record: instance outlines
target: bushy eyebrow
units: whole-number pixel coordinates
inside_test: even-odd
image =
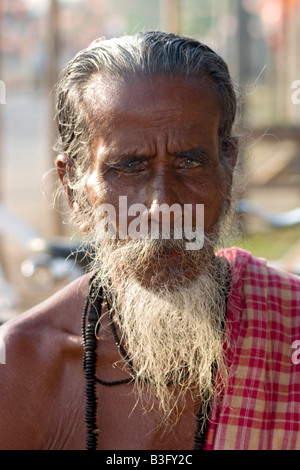
[[[144,161],[155,157],[155,154],[150,154],[148,155],[143,152],[139,152],[137,148],[136,150],[132,151],[121,152],[119,153],[116,151],[107,152],[104,156],[105,158],[104,164],[110,167],[119,164],[123,161],[137,160]],[[189,149],[177,152],[173,152],[171,156],[175,157],[184,158],[198,158],[200,157],[205,158],[209,158],[209,153],[206,148],[200,147],[194,147]]]
[[[115,153],[109,154],[109,155],[104,163],[107,165],[112,166],[119,164],[122,162],[134,161],[138,160],[141,161],[146,160],[150,157],[143,154],[140,154],[132,152],[124,153]]]
[[[176,152],[174,152],[174,155],[178,157],[184,158],[193,157],[205,156],[209,156],[209,152],[205,149],[202,147],[195,147],[184,151]]]

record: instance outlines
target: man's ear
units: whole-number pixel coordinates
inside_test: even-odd
[[[69,178],[73,176],[75,171],[74,167],[74,163],[72,159],[63,154],[62,154],[57,157],[56,162],[56,168],[58,176],[61,182],[65,192],[67,202],[71,210],[72,216],[74,221],[82,233],[86,233],[90,231],[90,226],[89,224],[83,215],[83,212],[77,202],[75,201],[73,189],[69,186]]]
[[[60,180],[64,189],[66,197],[69,206],[73,211],[74,207],[74,200],[73,191],[70,187],[68,183],[68,178],[67,180],[66,175],[71,175],[74,170],[74,165],[72,160],[64,154],[60,154],[56,159],[56,163],[55,161],[57,173]]]

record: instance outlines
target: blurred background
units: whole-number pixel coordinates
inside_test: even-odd
[[[241,223],[244,233],[235,243],[274,264],[300,274],[300,130],[300,0],[126,0],[1,0],[0,7],[0,271],[0,320],[25,309],[39,301],[78,274],[72,259],[67,262],[59,250],[60,244],[70,247],[72,231],[53,205],[52,191],[57,179],[53,171],[55,157],[52,148],[56,138],[53,104],[54,98],[53,88],[59,73],[67,62],[78,51],[100,36],[111,37],[146,29],[158,29],[193,36],[216,50],[228,63],[234,81],[244,89],[244,104],[243,125],[249,137],[243,141],[240,163],[244,190]],[[48,254],[45,242],[50,239],[58,251]],[[63,211],[59,200],[56,204]]]

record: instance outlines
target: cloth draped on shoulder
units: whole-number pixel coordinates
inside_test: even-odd
[[[230,337],[230,345],[225,348],[229,368],[229,378],[226,386],[221,395],[215,398],[210,416],[206,447],[207,450],[289,450],[300,449],[300,365],[293,358],[293,343],[300,339],[300,277],[268,266],[265,260],[254,257],[246,251],[235,247],[218,251],[218,256],[224,256],[231,265],[232,282],[228,302],[226,327]]]

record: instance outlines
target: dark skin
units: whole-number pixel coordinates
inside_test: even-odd
[[[213,228],[221,211],[227,187],[231,180],[231,173],[220,160],[218,129],[220,112],[217,99],[210,87],[193,79],[186,80],[178,78],[172,80],[157,77],[151,83],[144,79],[137,79],[124,87],[117,87],[113,94],[103,87],[99,89],[103,109],[99,121],[99,133],[94,145],[92,168],[87,188],[91,203],[95,206],[104,202],[115,204],[119,195],[127,195],[129,204],[140,202],[149,207],[155,201],[159,203],[205,203],[205,230]],[[0,449],[84,449],[86,436],[85,417],[85,382],[82,364],[81,318],[88,287],[89,275],[74,282],[40,305],[1,328],[6,348],[6,364],[0,365],[0,376],[2,405],[0,411]],[[156,402],[151,412],[144,414],[131,383],[112,387],[97,386],[98,401],[97,422],[99,430],[98,449],[192,450],[196,424],[195,415],[200,404],[189,395],[185,404],[179,402],[182,413],[178,422],[172,431],[163,433],[157,426],[159,419]],[[126,379],[129,374],[116,346],[106,315],[102,322],[97,350],[97,377],[107,381]],[[60,156],[57,161],[58,174],[62,180],[69,162],[65,156]],[[79,210],[74,205],[70,189],[65,187],[71,210]],[[151,266],[145,276],[145,284],[151,280]],[[232,148],[232,170],[236,159],[236,150]],[[170,255],[169,264],[183,261]],[[168,272],[162,269],[161,280]],[[113,366],[119,360],[119,367]]]

